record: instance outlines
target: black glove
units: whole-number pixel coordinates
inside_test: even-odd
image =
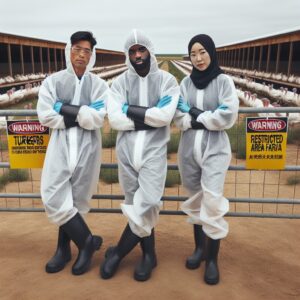
[[[79,110],[81,106],[74,105],[68,104],[63,104],[61,108],[59,113],[64,117],[64,120],[66,128],[75,127],[75,126],[79,126],[78,122],[76,122],[76,120]]]
[[[191,123],[192,129],[207,129],[201,122],[197,122],[193,117]]]
[[[195,107],[192,107],[189,112],[189,113],[192,117],[192,119],[193,117],[196,121],[198,117],[201,113],[205,112]]]
[[[146,110],[149,108],[135,105],[129,105],[127,112],[127,116],[134,121],[135,126],[135,130],[146,130],[155,129],[155,127],[150,126],[144,123],[145,116]]]

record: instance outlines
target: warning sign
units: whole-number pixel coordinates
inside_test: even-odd
[[[40,124],[38,120],[21,120],[16,121],[7,121],[7,130],[9,153],[10,162],[10,166],[12,169],[19,168],[42,168],[49,140],[49,128],[44,126]]]
[[[247,118],[247,136],[246,140],[247,144],[246,149],[246,169],[275,169],[277,170],[285,168],[286,154],[287,130],[288,125],[286,117],[276,118]]]

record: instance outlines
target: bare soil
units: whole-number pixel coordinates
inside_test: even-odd
[[[136,282],[133,278],[134,267],[142,253],[138,246],[124,260],[115,276],[109,280],[104,280],[99,277],[99,266],[104,258],[104,252],[108,246],[116,243],[126,223],[125,217],[118,214],[88,214],[87,221],[94,234],[101,234],[105,241],[99,252],[94,255],[90,271],[81,276],[73,276],[70,271],[77,254],[76,247],[72,245],[73,258],[63,271],[55,274],[47,274],[44,270],[44,265],[54,252],[57,232],[55,225],[49,223],[44,213],[17,213],[1,212],[0,225],[0,283],[0,299],[25,299],[141,299],[212,299],[251,300],[255,299],[274,300],[300,299],[300,249],[299,230],[300,220],[233,218],[227,218],[230,225],[229,237],[222,241],[219,258],[221,277],[220,283],[215,286],[208,286],[203,282],[204,262],[198,270],[189,270],[185,268],[185,259],[193,250],[192,228],[185,220],[184,216],[161,216],[159,224],[156,229],[156,246],[158,258],[158,265],[148,282]]]

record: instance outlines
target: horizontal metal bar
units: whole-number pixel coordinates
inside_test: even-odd
[[[35,110],[17,110],[12,109],[10,110],[0,110],[0,116],[37,116],[37,111]]]
[[[300,219],[300,214],[281,214],[263,213],[253,213],[235,212],[230,212],[225,215],[228,217],[247,217],[266,218],[274,218],[295,219]]]
[[[271,112],[277,113],[275,112],[289,112],[287,113],[294,112],[300,112],[300,107],[270,107],[266,108],[260,107],[262,108],[244,107],[240,107],[239,109],[239,113],[247,113],[245,114],[252,113],[268,112],[272,113]]]
[[[244,166],[238,166],[233,165],[229,166],[228,170],[235,171],[300,171],[300,166],[287,166],[283,169],[279,170],[260,170],[246,169],[246,167]],[[103,163],[102,165],[101,163],[101,168],[106,169],[118,169],[118,164],[114,163],[113,164],[109,164]],[[0,162],[0,168],[10,168],[10,163],[8,162]],[[169,164],[168,166],[168,170],[178,170],[178,165],[173,164]]]
[[[278,204],[294,204],[299,205],[300,203],[300,199],[290,199],[278,198],[280,199],[272,198],[228,198],[229,202],[234,203],[245,203]],[[41,199],[41,195],[37,193],[26,193],[22,194],[18,193],[0,193],[0,198],[6,198],[10,199],[11,198],[28,198]],[[99,194],[97,194],[92,196],[92,199],[104,200],[124,200],[124,195]],[[182,196],[164,196],[160,199],[163,201],[184,201],[188,199],[188,197]]]
[[[44,212],[46,211],[42,208],[6,208],[0,207],[0,212]]]
[[[230,212],[225,215],[227,217],[246,217],[267,218],[274,218],[279,219],[277,218],[292,219],[300,219],[300,214],[282,214],[260,213],[254,213],[234,212]],[[0,212],[44,212],[44,209],[40,208],[0,208]],[[93,208],[89,211],[92,213],[117,213],[121,214],[122,213],[121,209],[99,208]],[[161,212],[160,210],[160,215],[184,215],[186,214],[181,211],[167,210],[162,210]]]
[[[278,198],[280,199],[272,198],[226,198],[228,199],[230,203],[247,203],[266,204],[294,204],[299,205],[300,203],[300,199],[286,199]],[[160,199],[163,201],[184,201],[188,199],[188,197],[180,196],[164,196]]]
[[[240,107],[238,112],[247,114],[252,113],[259,113],[264,112],[268,113],[282,112],[286,112],[290,113],[291,112],[295,113],[296,112],[300,112],[300,107],[262,107],[258,108],[248,107]],[[35,110],[13,110],[15,109],[10,110],[6,109],[7,110],[0,110],[0,116],[37,116],[37,111]]]

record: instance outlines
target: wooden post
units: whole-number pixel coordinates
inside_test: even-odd
[[[39,53],[41,68],[41,72],[44,73],[43,59],[42,48],[43,47],[39,47]]]
[[[23,50],[23,45],[20,45],[20,53],[21,65],[22,73],[24,76],[25,72],[24,65]]]
[[[31,57],[32,67],[32,73],[35,73],[34,56],[33,50],[33,46],[30,46]]]
[[[230,65],[230,50],[227,50],[227,67],[231,66]]]
[[[288,65],[287,75],[289,76],[291,72],[291,67],[293,56],[293,42],[290,42],[289,56]]]
[[[241,67],[243,70],[245,63],[245,52],[246,48],[242,48],[242,60]]]
[[[252,71],[254,69],[254,65],[256,53],[256,47],[253,48],[253,53],[252,66]]]
[[[268,48],[267,57],[266,72],[270,71],[269,70],[270,58],[271,46],[269,43]]]
[[[263,50],[263,46],[260,46],[259,61],[258,70],[261,71],[262,56]]]
[[[280,56],[281,48],[281,44],[278,44],[277,51],[276,65],[275,69],[275,73],[278,73],[279,64]]]
[[[235,49],[234,52],[234,67],[236,67],[237,61],[237,49]]]
[[[250,68],[249,67],[249,63],[250,53],[250,47],[248,47],[247,50],[247,56],[246,69]]]
[[[241,54],[241,50],[240,47],[237,51],[237,68],[240,68],[240,60]]]
[[[11,51],[11,47],[9,43],[7,46],[8,61],[9,69],[9,73],[12,78],[13,75],[12,66]]]
[[[57,49],[55,47],[54,49],[54,55],[55,69],[56,73],[58,71],[57,66],[57,52],[56,54]]]
[[[51,73],[50,56],[50,50],[48,46],[47,48],[47,53],[48,67],[48,73]]]
[[[62,48],[61,51],[61,69],[64,69],[64,54],[63,56],[64,53]]]
[[[31,69],[32,73],[35,73],[34,68],[34,59],[33,50],[33,46],[30,46],[30,53],[31,65]]]

